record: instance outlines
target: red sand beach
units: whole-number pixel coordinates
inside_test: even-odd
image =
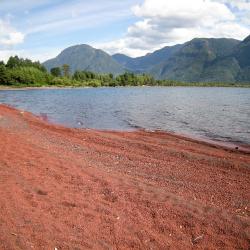
[[[0,105],[0,249],[105,249],[250,249],[250,154],[179,137],[168,133],[139,131],[133,132],[112,132],[66,128],[51,124],[27,112]]]

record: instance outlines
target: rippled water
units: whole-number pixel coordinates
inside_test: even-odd
[[[51,121],[72,127],[75,127],[120,130],[129,130],[137,128],[143,128],[151,130],[163,130],[187,134],[200,137],[211,138],[216,140],[236,142],[242,142],[250,144],[250,89],[244,88],[228,88],[164,87],[129,87],[127,88],[104,88],[44,90],[4,91],[0,91],[0,102],[30,111],[38,115],[47,115]]]

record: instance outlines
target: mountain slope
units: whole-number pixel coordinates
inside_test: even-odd
[[[55,58],[47,61],[42,64],[49,70],[54,67],[58,67],[64,64],[68,64],[72,73],[76,70],[86,70],[95,72],[100,73],[107,73],[120,74],[124,72],[123,67],[119,64],[109,55],[105,52],[101,50],[95,49],[88,45],[77,45],[68,48],[64,50]]]
[[[150,73],[154,76],[159,79],[169,79],[181,81],[191,81],[189,82],[203,81],[210,82],[208,81],[235,82],[235,77],[239,72],[240,69],[237,61],[233,60],[233,58],[225,60],[227,56],[228,57],[233,50],[233,48],[239,44],[239,40],[229,39],[218,39],[196,38],[184,44],[182,48],[162,63],[157,65],[150,70]],[[224,60],[223,62],[219,60]]]
[[[134,58],[132,58],[128,56],[123,54],[117,53],[118,54],[114,54],[112,57],[115,61],[123,66],[128,69],[133,71],[137,71],[135,70],[137,69],[133,68],[133,64]]]
[[[147,54],[147,55],[135,58],[132,58],[122,54],[116,54],[112,56],[116,61],[122,65],[127,69],[134,72],[146,72],[150,70],[155,65],[163,62],[169,58],[175,53],[183,46],[181,45],[175,45],[173,46],[168,46],[156,51],[152,53]]]
[[[249,67],[250,65],[250,35],[242,41],[235,49],[233,53],[233,56],[238,60],[239,64],[242,68]]]
[[[67,48],[63,51],[55,58],[45,62],[44,65],[49,71],[52,67],[60,66],[64,64],[69,64],[72,72],[76,70],[87,70],[100,73],[106,73],[121,74],[127,70],[137,73],[149,73],[157,79],[165,79],[189,82],[222,82],[229,83],[242,82],[240,83],[250,82],[250,35],[242,41],[231,39],[222,38],[218,39],[212,38],[196,38],[183,44],[163,48],[154,52],[141,57],[134,58],[121,54],[115,54],[112,57],[103,51],[95,49],[87,45],[79,45]]]
[[[235,49],[233,53],[234,58],[236,58],[241,68],[240,74],[239,74],[237,78],[238,82],[250,82],[250,36],[249,36],[241,42]]]

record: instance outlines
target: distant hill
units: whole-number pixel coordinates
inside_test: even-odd
[[[188,81],[195,82],[199,81],[210,82],[235,82],[238,73],[240,69],[237,61],[229,57],[233,50],[240,42],[240,41],[232,39],[200,39],[196,38],[184,44],[181,49],[174,54],[162,63],[155,66],[150,70],[150,73],[159,79],[169,79],[181,81]]]
[[[72,72],[76,70],[87,70],[99,73],[112,73],[116,75],[129,71],[137,73],[149,73],[157,79],[165,79],[189,82],[218,82],[233,83],[238,82],[242,83],[246,82],[250,83],[250,35],[242,41],[233,39],[221,38],[217,39],[213,38],[196,38],[190,41],[180,45],[168,46],[154,52],[141,57],[134,58],[121,54],[116,54],[112,56],[101,50],[95,49],[87,45],[79,45],[67,48],[63,51],[55,58],[45,62],[44,65],[49,71],[52,67],[60,66],[64,64],[69,64]]]
[[[78,70],[82,70],[91,71],[99,73],[112,73],[116,75],[125,72],[124,68],[118,63],[108,54],[102,50],[96,49],[88,45],[82,44],[84,45],[78,45],[67,48],[60,53],[57,57],[49,60],[42,64],[49,70],[54,67],[58,67],[64,64],[69,64],[71,72]]]
[[[250,35],[246,38],[237,46],[236,47],[233,53],[233,55],[238,61],[241,67],[249,67],[250,65]]]
[[[240,73],[237,78],[238,82],[250,82],[250,36],[249,36],[241,42],[235,49],[232,56],[236,59],[241,69]]]
[[[218,39],[212,38],[196,38],[181,45],[177,45],[170,47],[166,47],[155,52],[142,57],[132,58],[121,54],[117,54],[113,56],[115,60],[131,71],[148,73],[152,75],[157,79],[165,79],[189,82],[222,82],[229,83],[242,82],[240,83],[250,82],[250,36],[242,41],[231,39],[222,38]]]
[[[116,54],[112,56],[114,59],[124,67],[129,70],[135,72],[145,72],[149,71],[152,67],[165,61],[169,58],[175,53],[183,46],[181,45],[176,45],[174,46],[168,46],[156,51],[152,53],[147,54],[147,55],[135,58],[132,58],[122,54]]]

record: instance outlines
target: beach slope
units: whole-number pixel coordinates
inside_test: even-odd
[[[148,132],[144,131],[128,132],[115,132],[73,129],[51,124],[27,112],[0,105],[0,249],[144,249],[249,249],[250,231],[249,203],[250,199],[250,154],[214,146],[162,132]]]

